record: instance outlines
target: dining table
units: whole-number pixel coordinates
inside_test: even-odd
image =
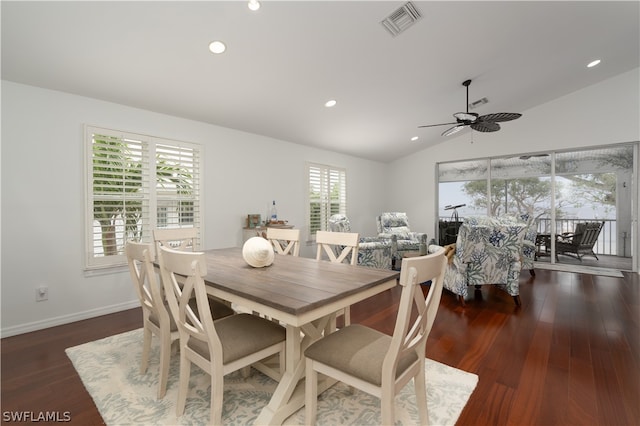
[[[208,294],[277,321],[286,328],[285,369],[268,404],[262,410],[254,423],[259,425],[281,424],[292,414],[304,406],[304,379],[305,367],[304,350],[312,343],[335,329],[335,316],[338,311],[396,286],[399,275],[398,271],[374,268],[286,255],[276,255],[273,263],[269,266],[257,268],[248,265],[243,257],[241,248],[225,248],[204,251],[207,264],[206,286]],[[318,385],[320,392],[335,383],[327,381]]]

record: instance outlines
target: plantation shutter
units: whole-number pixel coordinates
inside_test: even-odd
[[[308,218],[309,240],[315,240],[315,235],[318,230],[329,230],[329,218],[334,214],[346,214],[346,170],[329,166],[307,163],[307,173],[309,186],[308,195]]]
[[[153,242],[152,229],[159,228],[195,227],[199,230],[196,245],[200,247],[200,236],[202,232],[201,149],[199,145],[87,126],[87,208],[86,267],[90,269],[117,266],[126,264],[124,249],[127,240]]]
[[[160,143],[156,147],[156,180],[157,202],[157,228],[172,228],[193,227],[200,228],[200,152],[192,147],[176,146]]]
[[[89,204],[91,208],[87,266],[109,266],[117,262],[124,263],[124,244],[127,239],[141,240],[143,233],[148,234],[150,229],[149,198],[149,154],[148,143],[133,135],[104,131],[100,129],[89,129],[91,141],[90,160],[91,170],[89,178]]]

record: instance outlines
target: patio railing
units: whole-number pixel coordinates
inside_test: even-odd
[[[567,232],[574,232],[575,228],[578,223],[591,222],[605,222],[594,248],[595,254],[612,255],[618,255],[617,231],[616,220],[610,219],[589,219],[579,218],[577,219],[556,219],[556,234],[561,234]],[[538,219],[538,234],[551,234],[551,219]]]
[[[618,244],[617,240],[618,236],[616,222],[616,220],[610,219],[590,219],[578,218],[576,219],[556,219],[556,234],[560,234],[566,232],[573,232],[577,224],[581,222],[591,222],[596,221],[600,222],[604,221],[604,225],[601,231],[597,242],[594,248],[595,254],[628,256],[628,253],[618,253]],[[538,234],[551,234],[551,220],[543,218],[538,220]],[[439,219],[443,223],[451,220],[451,216],[440,216]],[[464,217],[459,217],[460,222],[464,220]],[[630,238],[624,235],[620,238]]]

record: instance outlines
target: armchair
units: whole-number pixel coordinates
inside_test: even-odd
[[[407,214],[403,212],[385,212],[376,218],[379,238],[387,238],[392,240],[393,252],[395,258],[400,259],[407,253],[412,252],[418,252],[421,254],[427,254],[427,233],[413,232],[410,229]]]
[[[516,304],[520,306],[519,287],[519,280],[522,263],[523,240],[527,229],[526,224],[522,222],[492,217],[481,216],[466,218],[460,229],[456,243],[455,252],[445,271],[444,287],[458,296],[463,305],[468,292],[468,286],[474,285],[477,289],[481,285],[492,284],[498,286],[512,296]]]
[[[377,268],[387,269],[391,269],[392,265],[392,244],[390,239],[383,239],[376,237],[360,237],[359,241],[358,256],[358,265]],[[338,214],[330,216],[329,223],[330,232],[352,232],[349,220],[346,215]]]
[[[520,223],[525,225],[526,229],[523,241],[523,246],[521,255],[522,269],[528,269],[532,277],[535,276],[534,263],[536,256],[537,224],[534,218],[527,213],[526,213],[517,217],[503,216],[499,219],[506,223]]]

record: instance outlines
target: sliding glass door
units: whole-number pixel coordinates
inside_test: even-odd
[[[558,153],[555,157],[556,204],[560,206],[555,220],[557,237],[556,258],[558,263],[600,265],[601,258],[614,263],[620,269],[631,269],[631,243],[633,184],[633,166],[634,150],[632,145],[616,147]]]
[[[526,213],[537,222],[538,238],[536,244],[538,262],[605,267],[632,271],[632,249],[636,236],[632,235],[635,199],[634,161],[637,154],[637,144],[626,144],[593,149],[542,153],[444,163],[438,165],[439,244],[455,242],[456,226],[468,215],[521,215]]]
[[[466,216],[486,214],[487,209],[486,200],[488,177],[488,159],[448,163],[443,163],[438,166],[439,172],[438,203],[439,228],[438,233],[438,244],[444,246],[455,242],[461,221]]]

